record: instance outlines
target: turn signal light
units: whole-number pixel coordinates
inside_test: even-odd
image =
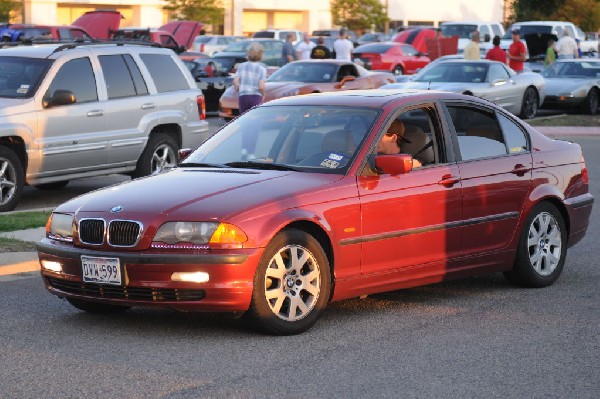
[[[201,120],[207,119],[206,118],[205,101],[204,96],[197,96],[197,106],[200,119]]]
[[[216,246],[222,248],[241,248],[243,243],[247,241],[247,236],[241,229],[234,225],[226,223],[221,223],[214,232],[210,240],[209,244],[212,248]]]

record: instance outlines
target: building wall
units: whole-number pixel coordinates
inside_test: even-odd
[[[436,26],[445,21],[462,21],[477,20],[499,22],[503,22],[504,18],[504,0],[429,0],[425,2],[397,0],[387,0],[389,3],[389,16],[391,21],[395,21],[402,22],[403,25],[410,25],[422,22]]]

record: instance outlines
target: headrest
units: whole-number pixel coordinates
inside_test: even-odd
[[[351,131],[343,129],[330,131],[324,135],[321,145],[323,152],[334,152],[352,154],[356,148]]]

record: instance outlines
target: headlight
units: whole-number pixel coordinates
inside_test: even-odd
[[[207,222],[167,222],[160,227],[156,233],[153,242],[154,247],[172,247],[185,247],[186,245],[201,246],[209,245],[212,247],[225,248],[240,247],[243,242],[247,241],[247,237],[243,231],[237,227],[233,225],[225,223]]]
[[[57,240],[69,242],[73,242],[73,215],[58,213],[52,213],[49,220],[47,224],[47,232],[48,237]]]

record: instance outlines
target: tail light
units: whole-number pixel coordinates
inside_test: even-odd
[[[589,184],[589,177],[587,167],[586,167],[584,158],[583,153],[581,157],[582,170],[581,172],[582,178],[585,184]]]
[[[197,96],[197,106],[200,119],[200,120],[204,120],[206,117],[205,105],[205,101],[204,96]]]

